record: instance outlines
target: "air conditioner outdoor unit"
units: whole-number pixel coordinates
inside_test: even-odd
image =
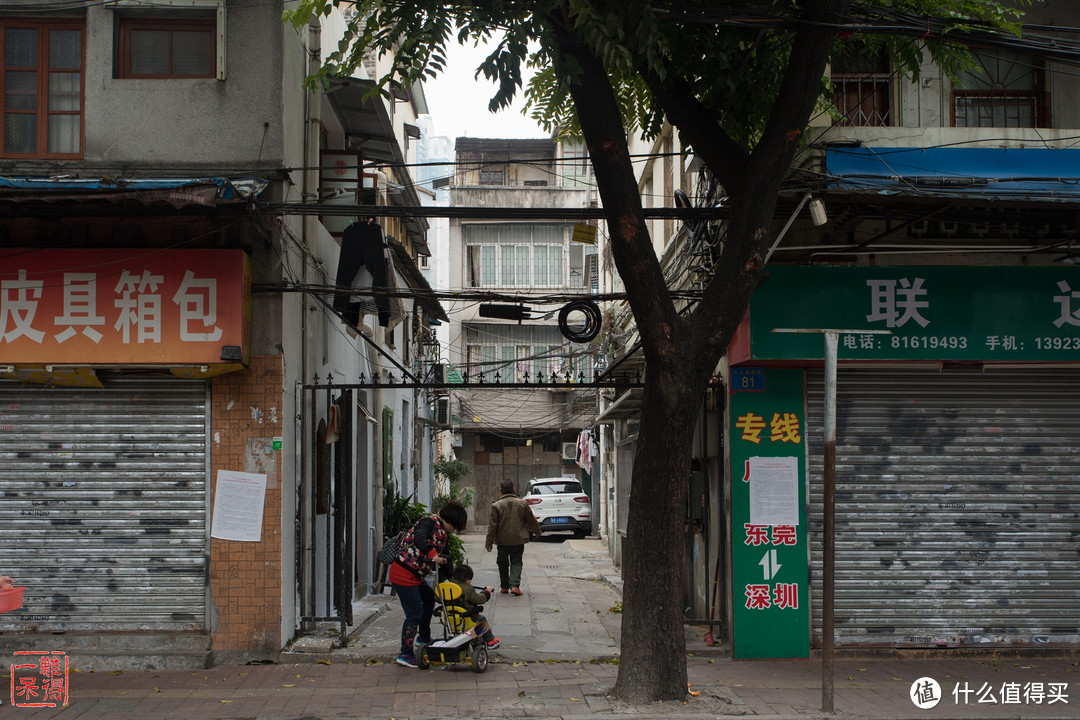
[[[449,397],[440,397],[436,399],[435,416],[435,420],[438,425],[448,426],[450,424]]]
[[[577,454],[577,447],[575,442],[564,442],[562,445],[562,458],[565,460],[572,461],[576,460]]]

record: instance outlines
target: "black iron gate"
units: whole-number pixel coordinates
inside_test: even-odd
[[[303,406],[308,409],[307,421],[301,420],[306,441],[299,454],[307,464],[302,475],[305,481],[298,484],[296,551],[299,578],[300,618],[302,629],[319,622],[339,623],[342,640],[346,639],[347,629],[353,623],[355,482],[354,471],[353,392],[349,389],[337,390],[327,385],[304,385],[303,390]]]

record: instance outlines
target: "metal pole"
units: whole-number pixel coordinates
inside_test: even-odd
[[[822,585],[822,711],[828,713],[834,712],[834,652],[835,648],[834,625],[835,556],[835,516],[836,444],[837,440],[836,409],[838,337],[842,334],[865,335],[891,335],[891,330],[849,329],[774,328],[771,332],[784,333],[822,333],[824,338],[825,402],[823,474]]]
[[[822,595],[822,711],[828,713],[834,712],[834,595],[835,573],[835,520],[836,414],[837,359],[838,333],[831,330],[824,332],[825,405],[823,515]]]

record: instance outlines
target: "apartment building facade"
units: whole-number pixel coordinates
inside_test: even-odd
[[[573,298],[593,293],[598,286],[598,255],[595,243],[575,241],[575,225],[583,226],[580,211],[595,203],[595,193],[589,185],[590,170],[579,148],[564,149],[550,139],[493,139],[464,137],[456,139],[455,171],[450,190],[450,208],[478,208],[470,217],[452,217],[450,225],[450,286],[461,290],[469,299],[446,301],[450,315],[449,382],[462,381],[463,388],[450,390],[450,410],[456,455],[473,468],[465,480],[477,490],[475,523],[486,526],[488,505],[498,497],[502,479],[514,480],[520,491],[532,477],[575,476],[591,484],[576,461],[575,445],[595,407],[595,392],[576,387],[594,378],[594,353],[587,343],[572,343],[560,329],[558,311]],[[535,211],[544,219],[506,219],[500,209]],[[497,384],[509,382],[547,382],[549,388],[497,389]],[[558,209],[566,209],[566,217],[558,217]]]
[[[353,600],[368,592],[379,540],[379,499],[385,484],[431,496],[426,399],[406,387],[338,387],[415,365],[418,329],[443,312],[414,267],[427,231],[421,220],[379,218],[381,277],[412,293],[381,313],[365,311],[375,293],[371,280],[355,286],[357,322],[347,325],[333,308],[343,231],[352,221],[318,205],[408,203],[411,182],[405,169],[416,115],[426,111],[421,90],[388,103],[365,100],[371,77],[338,78],[323,92],[306,91],[301,83],[343,28],[340,15],[297,29],[282,23],[283,3],[252,4],[218,0],[165,3],[117,1],[41,12],[43,2],[11,2],[0,25],[6,46],[0,229],[0,382],[4,500],[0,510],[6,572],[26,587],[23,609],[0,616],[1,643],[9,649],[65,650],[76,667],[204,667],[208,663],[270,658],[318,621],[348,622]]]

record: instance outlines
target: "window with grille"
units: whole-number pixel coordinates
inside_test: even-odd
[[[591,173],[591,163],[587,150],[582,143],[572,143],[564,146],[563,153],[564,161],[560,170],[561,185],[565,187],[584,187],[592,184]]]
[[[169,78],[216,78],[216,21],[212,18],[203,19],[189,18],[143,18],[121,17],[119,21],[118,44],[118,75],[122,78],[164,79]]]
[[[566,340],[556,325],[506,325],[474,323],[465,326],[466,366],[471,378],[476,378],[482,372],[486,381],[494,382],[497,373],[501,382],[525,381],[526,373],[530,382],[541,376],[549,383],[553,373],[563,383],[567,372],[575,382],[580,378],[590,382],[593,378],[594,363],[592,355]]]
[[[976,66],[973,70],[958,75],[953,92],[953,126],[958,127],[1028,128],[1050,127],[1048,95],[1045,88],[1045,74],[1041,61],[1031,57],[1004,52],[975,54]]]
[[[13,21],[0,21],[4,39],[2,77],[4,100],[3,129],[3,157],[73,159],[82,157],[84,73],[84,28],[80,22],[29,22]]]
[[[464,229],[466,245],[468,282],[470,287],[539,288],[555,288],[564,287],[565,260],[564,237],[567,231],[563,225],[513,224],[509,225],[466,225]]]
[[[598,292],[598,280],[597,249],[595,245],[588,245],[571,241],[569,257],[569,279],[568,286],[574,288],[582,288],[592,292]]]
[[[882,53],[872,53],[861,51],[853,51],[834,58],[832,66],[831,80],[834,87],[834,102],[836,113],[833,124],[851,126],[889,126],[893,124],[891,77],[888,57]]]

